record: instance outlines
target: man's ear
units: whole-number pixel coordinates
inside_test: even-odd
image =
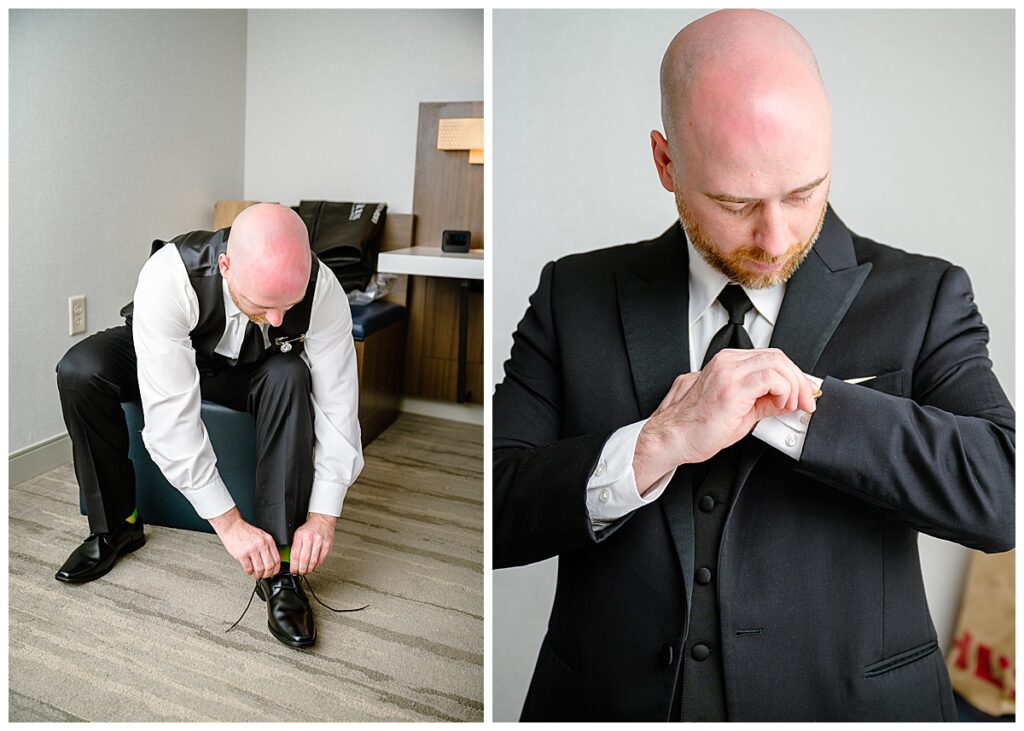
[[[656,130],[652,130],[651,135],[651,143],[653,156],[659,178],[664,188],[670,192],[674,192],[674,185],[672,163],[668,142],[662,134]]]
[[[218,257],[218,263],[220,272],[222,277],[227,275],[228,270],[230,269],[230,261],[228,255],[222,252]]]

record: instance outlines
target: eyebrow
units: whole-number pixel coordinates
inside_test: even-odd
[[[756,202],[761,199],[735,196],[723,193],[704,193],[705,196],[717,201],[731,203],[747,203]],[[819,185],[828,177],[829,173],[826,174],[814,181],[805,185],[790,191],[785,195],[789,196],[796,195],[807,192],[815,188]]]

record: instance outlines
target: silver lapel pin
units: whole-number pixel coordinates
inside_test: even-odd
[[[282,353],[289,353],[293,348],[292,342],[303,342],[305,338],[304,334],[293,338],[283,337],[275,338],[274,343]]]

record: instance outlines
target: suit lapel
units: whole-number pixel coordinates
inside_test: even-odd
[[[680,225],[676,223],[658,239],[640,247],[637,259],[616,271],[616,282],[621,321],[639,413],[643,419],[653,413],[677,376],[690,371],[688,322],[689,307],[687,246]],[[690,470],[680,469],[657,503],[666,520],[682,572],[688,607],[692,593],[694,568],[693,503]]]
[[[689,371],[688,312],[688,268],[686,243],[680,226],[676,224],[659,238],[647,244],[638,245],[637,258],[629,265],[616,269],[616,283],[621,322],[635,394],[642,419],[653,412],[667,392],[676,376]]]
[[[783,350],[790,359],[806,373],[812,373],[824,349],[861,288],[871,268],[870,262],[857,266],[850,233],[829,206],[819,239],[803,263],[787,284],[785,295],[771,341],[771,346]]]

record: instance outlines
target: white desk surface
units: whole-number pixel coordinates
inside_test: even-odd
[[[378,272],[388,273],[457,278],[462,279],[484,279],[484,251],[480,249],[472,249],[467,253],[454,253],[444,252],[438,247],[418,246],[379,252],[377,267]]]

